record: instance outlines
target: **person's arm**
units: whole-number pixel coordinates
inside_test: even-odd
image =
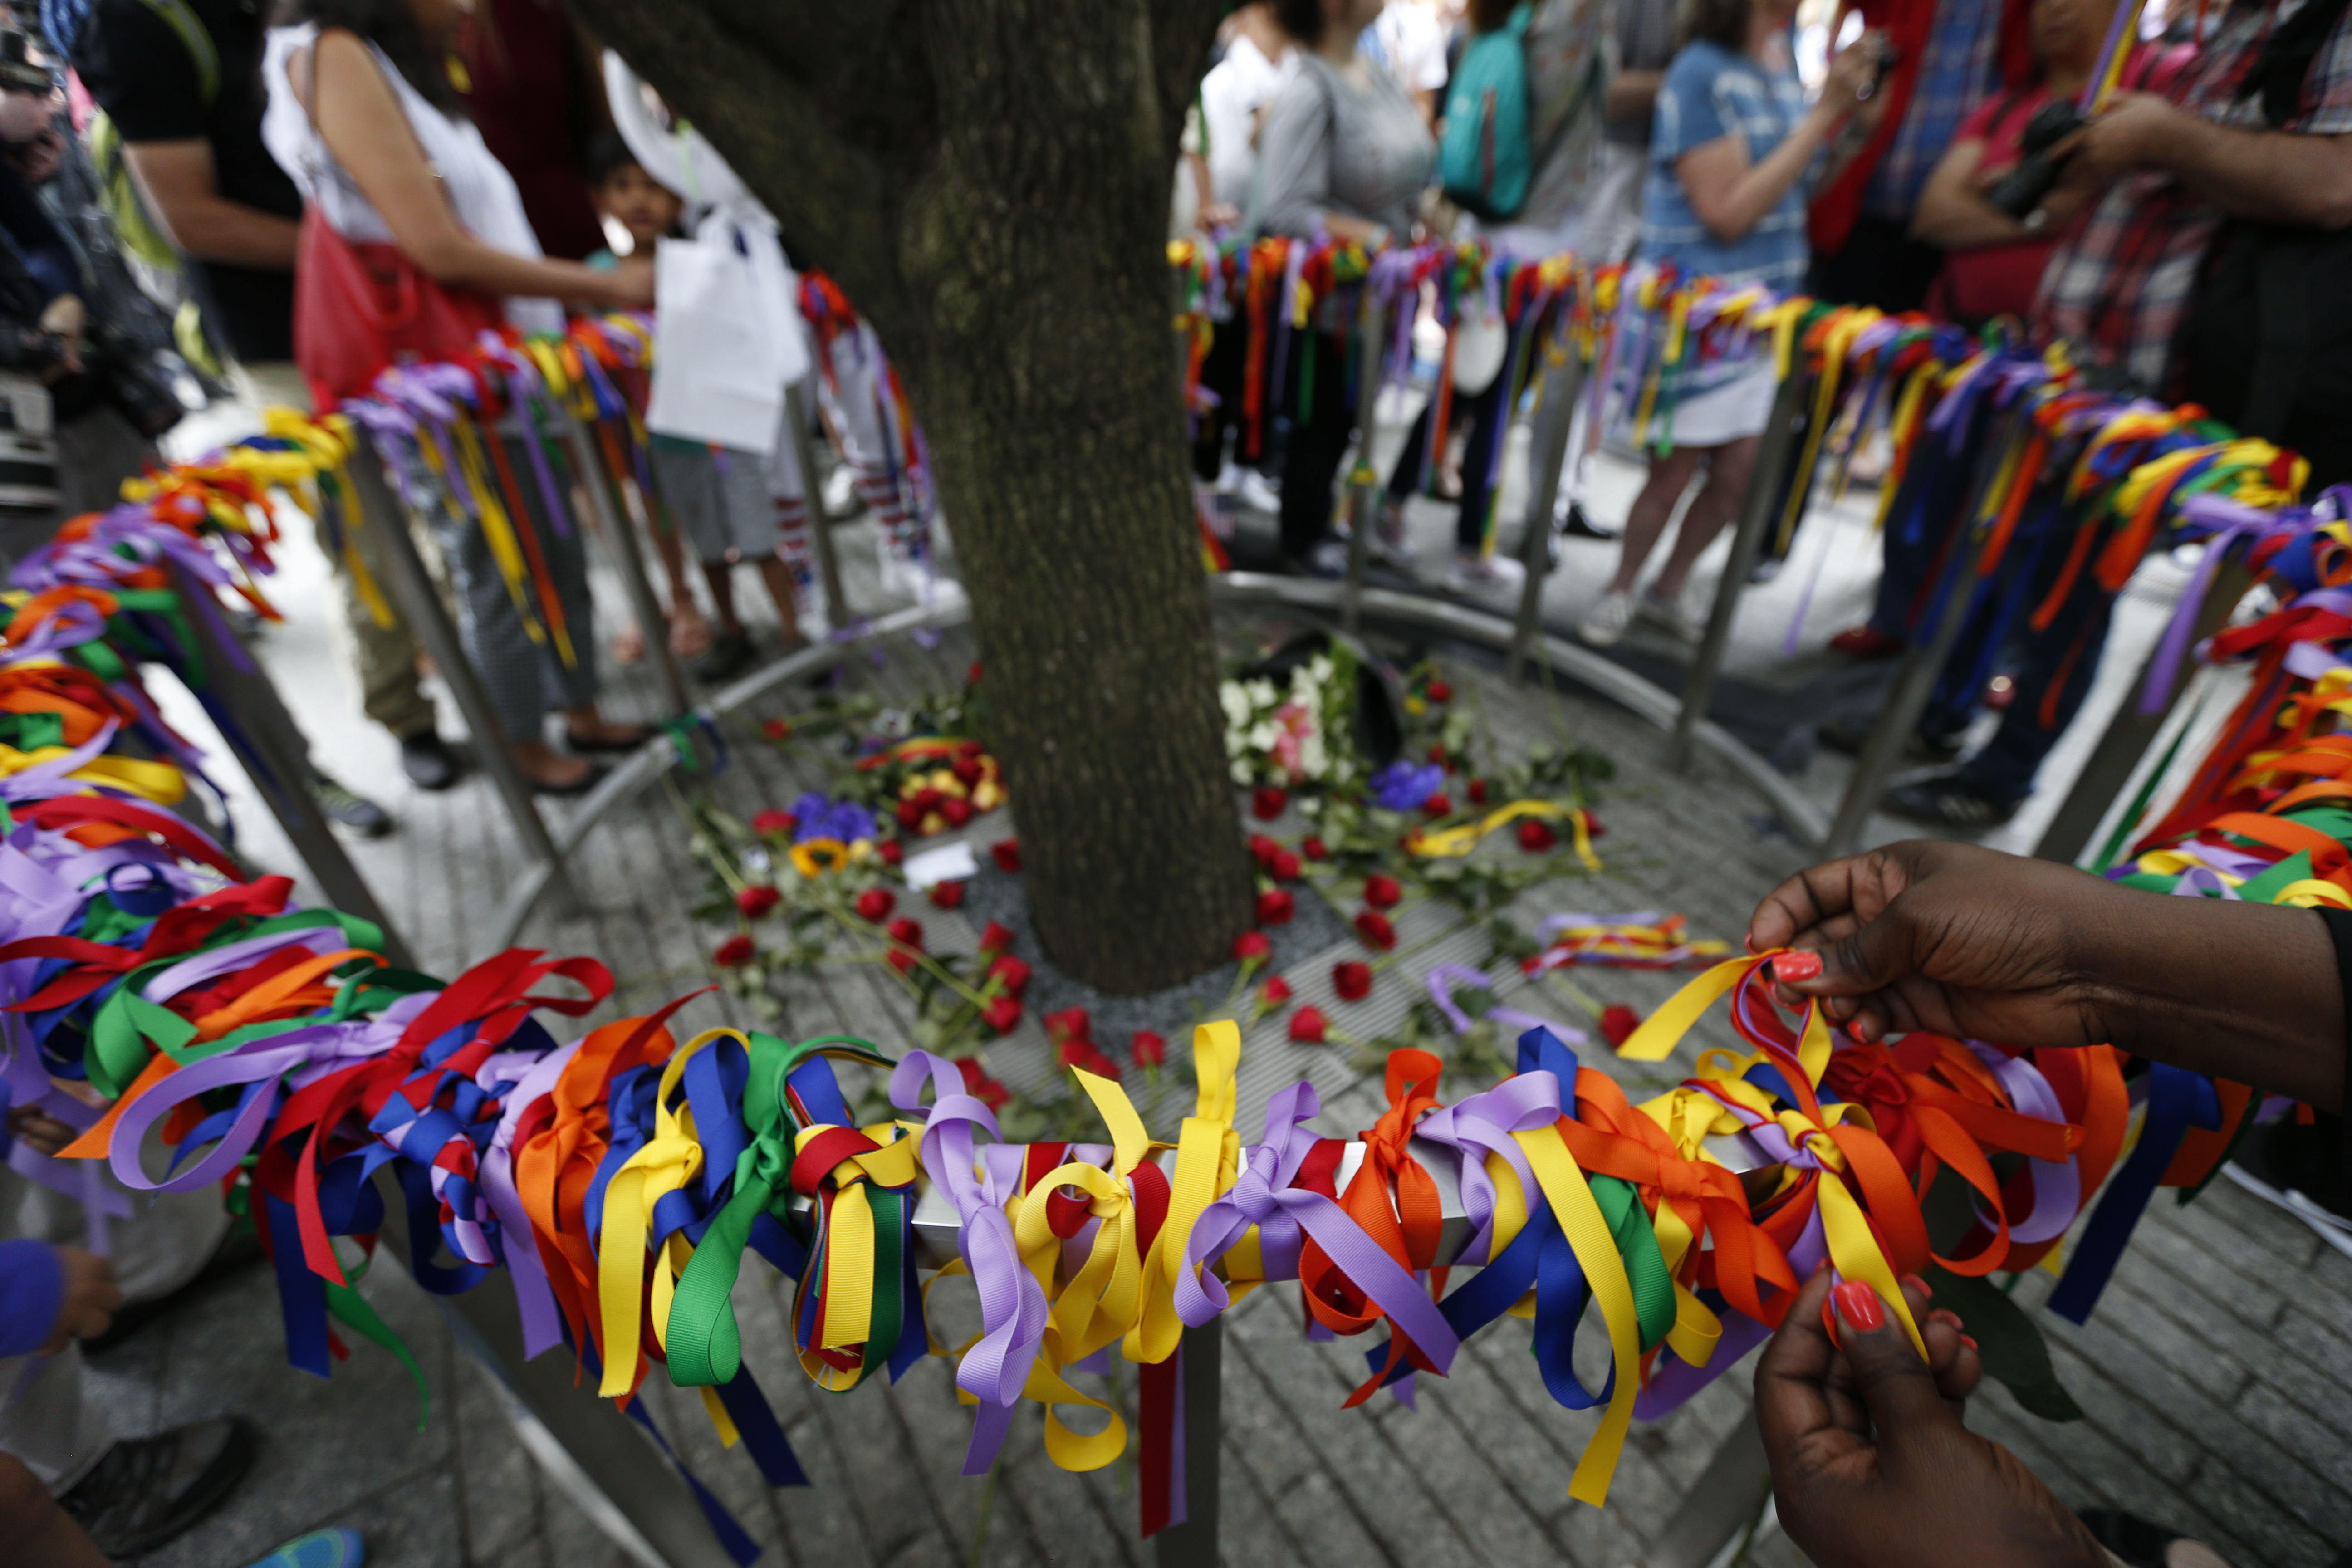
[[[296,220],[227,199],[219,193],[212,146],[207,140],[125,143],[123,156],[141,193],[173,242],[185,254],[201,259],[290,270],[294,265],[299,229]]]
[[[389,83],[362,41],[341,29],[323,32],[317,44],[315,118],[325,146],[389,227],[402,254],[434,279],[501,297],[546,297],[626,308],[652,304],[652,275],[649,267],[599,273],[579,263],[521,257],[485,245],[459,226]],[[308,59],[299,51],[287,67],[295,91],[310,109]]]
[[[2120,93],[2111,100],[2106,113],[2053,151],[2062,156],[2071,150],[2063,184],[2096,189],[2133,169],[2150,168],[2168,172],[2235,217],[2328,230],[2352,226],[2352,135],[2322,135],[2225,127],[2189,113],[2150,93]]]
[[[0,163],[0,226],[15,245],[27,274],[35,280],[47,304],[54,306],[59,300],[79,295],[83,288],[79,258],[34,192],[13,169]]]
[[[1793,189],[1842,122],[1857,109],[1875,63],[1876,36],[1867,33],[1839,54],[1832,65],[1822,93],[1787,136],[1761,160],[1752,160],[1745,137],[1735,132],[1688,149],[1673,164],[1694,211],[1714,238],[1728,245],[1745,237]]]
[[[1664,70],[1621,70],[1612,77],[1604,94],[1604,116],[1611,121],[1651,118],[1664,75]]]
[[[1748,940],[1755,951],[1788,946],[1822,951],[1822,973],[1783,987],[1796,1001],[1822,997],[1830,1017],[1865,1041],[1917,1029],[2025,1047],[2112,1044],[2136,1054],[2336,1110],[2345,1104],[2347,1009],[2333,942],[2322,917],[2306,909],[2152,894],[2065,867],[1962,844],[1914,840],[1808,868],[1768,895],[1752,918]]]
[[[1914,239],[1946,249],[1969,248],[2032,238],[2035,231],[1984,199],[1978,178],[1986,144],[1980,138],[1956,141],[1937,162],[1919,198],[1909,233]]]

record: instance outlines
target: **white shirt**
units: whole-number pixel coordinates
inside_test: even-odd
[[[1220,62],[1206,74],[1201,86],[1201,104],[1206,122],[1210,172],[1215,198],[1238,209],[1245,206],[1258,157],[1255,139],[1258,114],[1298,70],[1297,50],[1285,48],[1279,60],[1270,60],[1253,39],[1237,33]]]
[[[1444,87],[1448,79],[1444,30],[1431,8],[1418,0],[1390,0],[1373,26],[1362,35],[1361,51],[1380,59],[1407,93],[1433,92]]]
[[[489,151],[473,121],[450,116],[422,97],[382,50],[372,44],[369,50],[395,93],[426,159],[438,175],[456,220],[473,238],[494,248],[536,260],[544,257],[510,175]],[[389,226],[325,147],[286,74],[292,55],[313,46],[318,29],[314,23],[269,29],[263,72],[268,96],[261,129],[265,144],[304,196],[342,238],[357,243],[393,243]],[[560,333],[563,328],[563,309],[553,300],[509,297],[503,304],[509,323],[527,333]]]

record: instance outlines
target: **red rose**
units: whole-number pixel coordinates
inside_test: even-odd
[[[790,835],[798,826],[794,815],[787,811],[771,809],[759,812],[751,820],[751,826],[755,834],[764,837],[784,837]]]
[[[1291,1000],[1293,995],[1293,991],[1282,975],[1276,974],[1268,977],[1262,989],[1262,1002],[1268,1010],[1278,1007]]]
[[[1042,1020],[1052,1040],[1091,1040],[1091,1023],[1089,1011],[1082,1007],[1074,1006],[1055,1013],[1045,1015]]]
[[[973,1089],[974,1096],[992,1110],[1001,1110],[1011,1099],[1010,1090],[1001,1082],[991,1078],[983,1078]]]
[[[1559,841],[1557,834],[1548,822],[1537,817],[1525,817],[1520,820],[1517,828],[1517,842],[1522,849],[1530,853],[1541,853],[1555,847]]]
[[[987,1078],[984,1069],[978,1058],[957,1058],[956,1063],[967,1091],[975,1090]]]
[[[880,923],[889,917],[895,907],[895,894],[887,889],[877,887],[861,891],[855,902],[856,910],[860,918],[871,923]]]
[[[894,949],[885,953],[885,960],[895,971],[902,975],[909,974],[919,962],[915,955],[902,950]]]
[[[1234,959],[1244,963],[1265,960],[1270,954],[1270,942],[1262,932],[1254,931],[1243,933],[1235,939],[1233,949]]]
[[[1295,914],[1295,896],[1286,889],[1274,889],[1259,893],[1255,907],[1255,920],[1259,925],[1277,925],[1289,922]]]
[[[968,668],[967,681],[968,686],[976,686],[981,680],[982,673],[982,663],[975,661]]]
[[[1309,836],[1303,841],[1301,848],[1307,859],[1319,862],[1327,858],[1328,849],[1319,837]]]
[[[1384,910],[1394,907],[1402,898],[1402,889],[1397,879],[1387,874],[1375,872],[1367,876],[1363,893],[1367,903],[1376,909]]]
[[[895,810],[894,816],[901,826],[910,831],[918,828],[922,817],[922,810],[912,799],[900,801]]]
[[[991,855],[998,869],[1007,874],[1018,874],[1022,868],[1022,859],[1018,839],[1008,838],[999,841],[992,847]]]
[[[739,889],[735,895],[735,902],[739,910],[747,919],[757,919],[766,914],[781,902],[781,893],[776,888],[764,885],[751,885]]]
[[[1268,868],[1271,875],[1279,881],[1295,881],[1300,875],[1300,860],[1297,854],[1288,850],[1278,850]]]
[[[1016,997],[1022,994],[1032,973],[1030,966],[1024,962],[1008,953],[996,958],[989,967],[988,974],[1000,982],[1006,994]]]
[[[1015,942],[1015,933],[1000,922],[991,920],[983,930],[980,941],[979,949],[982,953],[988,954],[1008,952]]]
[[[1343,961],[1334,965],[1333,981],[1336,993],[1343,1000],[1351,1002],[1360,1000],[1366,996],[1372,985],[1373,974],[1369,963],[1353,961]]]
[[[982,777],[982,768],[976,756],[970,754],[961,754],[950,763],[950,771],[959,782],[969,787]]]
[[[1310,1005],[1300,1008],[1291,1016],[1287,1038],[1296,1043],[1322,1044],[1327,1040],[1328,1021],[1319,1009]]]
[[[902,917],[890,922],[886,932],[894,943],[918,951],[922,951],[924,937],[923,928],[919,921],[911,918]]]
[[[895,838],[882,840],[877,852],[885,864],[895,868],[902,863],[904,852],[902,844]]]
[[[1433,816],[1443,816],[1450,814],[1452,808],[1449,797],[1442,791],[1429,796],[1423,804],[1423,812]]]
[[[1622,1047],[1640,1026],[1641,1019],[1632,1007],[1621,1004],[1609,1005],[1603,1009],[1599,1021],[1601,1031],[1612,1047]]]
[[[914,805],[921,811],[928,812],[939,807],[944,797],[940,790],[931,786],[924,786],[912,798]]]
[[[1388,917],[1375,910],[1367,910],[1355,918],[1354,926],[1360,938],[1369,945],[1384,952],[1393,948],[1396,942],[1395,931]]]
[[[1273,839],[1263,834],[1252,834],[1247,841],[1248,850],[1253,859],[1263,867],[1270,867],[1276,855],[1280,852],[1280,846]]]
[[[712,953],[712,962],[721,967],[740,967],[749,963],[755,954],[756,949],[752,939],[745,934],[738,933],[726,940]]]
[[[982,1018],[998,1036],[1008,1034],[1018,1025],[1023,1011],[1021,1003],[1014,996],[1005,995],[992,999],[982,1009]]]
[[[980,741],[970,739],[966,739],[957,742],[956,753],[959,758],[978,759],[984,754],[984,748]]]
[[[1448,702],[1452,695],[1450,684],[1441,679],[1432,679],[1426,685],[1425,693],[1429,701],[1440,704]]]
[[[1483,778],[1473,778],[1465,784],[1465,793],[1471,804],[1475,805],[1482,805],[1486,804],[1488,796],[1488,785]]]
[[[1444,746],[1441,743],[1433,743],[1429,749],[1428,761],[1441,764],[1445,764],[1449,762]]]
[[[763,731],[769,739],[780,742],[789,737],[792,732],[792,727],[788,721],[781,718],[766,721],[761,727]]]
[[[1596,840],[1606,836],[1606,830],[1598,821],[1590,810],[1580,810],[1575,815],[1580,819],[1588,837]]]
[[[940,806],[950,826],[961,826],[969,823],[973,812],[970,801],[961,798],[950,797]]]
[[[1286,805],[1287,795],[1286,791],[1276,786],[1261,785],[1253,792],[1252,807],[1254,815],[1260,820],[1272,820],[1281,815]]]
[[[1101,1077],[1117,1079],[1122,1076],[1120,1068],[1089,1041],[1073,1041],[1064,1047],[1062,1062],[1065,1067],[1081,1069]]]
[[[1165,1063],[1166,1043],[1162,1036],[1150,1030],[1139,1030],[1134,1032],[1130,1050],[1131,1058],[1138,1068],[1158,1067]]]
[[[966,886],[964,880],[947,880],[934,884],[929,890],[929,900],[936,907],[946,910],[955,910],[963,900]]]

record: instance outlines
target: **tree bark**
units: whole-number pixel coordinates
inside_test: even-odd
[[[572,0],[574,9],[715,142],[774,212],[795,255],[832,274],[882,334],[920,416],[972,601],[992,730],[1017,817],[1035,924],[1054,963],[1098,989],[1133,994],[1177,984],[1220,960],[1250,917],[1250,879],[1223,759],[1207,596],[1192,520],[1164,241],[1179,130],[1218,5],[1208,0],[948,0],[837,7],[819,0]]]

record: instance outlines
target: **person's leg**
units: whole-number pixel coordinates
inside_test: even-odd
[[[745,633],[738,615],[732,586],[732,566],[724,560],[701,562],[700,569],[713,603],[721,638],[742,637]]]
[[[1607,590],[1613,594],[1630,594],[1647,559],[1657,543],[1707,452],[1704,448],[1678,447],[1666,457],[1653,458],[1646,482],[1628,512],[1618,565]]]
[[[567,738],[574,750],[626,750],[643,742],[648,732],[641,726],[611,723],[603,718],[596,705],[599,684],[593,603],[588,584],[583,518],[574,517],[568,531],[559,531],[543,510],[544,501],[532,489],[522,491],[527,516],[514,520],[518,528],[531,528],[566,624],[572,657],[565,660],[552,636],[540,647],[538,664],[541,683],[541,710],[557,706],[565,715]],[[520,466],[529,461],[520,435],[501,431],[497,437],[508,444],[510,463]]]
[[[1706,549],[1737,515],[1753,477],[1761,443],[1760,436],[1748,436],[1713,448],[1706,481],[1685,511],[1674,546],[1652,589],[1660,599],[1677,600],[1686,586],[1688,575]]]
[[[1293,560],[1304,562],[1316,546],[1328,537],[1334,503],[1333,482],[1349,443],[1354,420],[1344,382],[1344,359],[1334,342],[1320,331],[1310,330],[1293,334],[1293,361],[1286,385],[1297,390],[1309,363],[1313,365],[1312,399],[1303,416],[1293,418],[1281,498],[1280,525],[1283,549]]]
[[[647,522],[669,591],[667,638],[671,653],[676,658],[694,658],[709,646],[709,628],[691,589],[685,546],[676,521],[659,496],[646,496]]]
[[[1486,552],[1491,517],[1489,511],[1498,488],[1501,449],[1507,439],[1509,413],[1505,402],[1508,371],[1498,373],[1488,387],[1472,398],[1457,403],[1465,434],[1455,542],[1458,553],[1478,554]]]
[[[108,1568],[109,1561],[83,1530],[58,1506],[47,1486],[22,1461],[0,1452],[0,1539],[8,1542],[12,1562],[23,1568]]]
[[[1387,484],[1386,494],[1390,500],[1400,503],[1420,489],[1423,479],[1430,425],[1438,400],[1433,389],[1430,399],[1423,404],[1408,431]]]
[[[798,626],[795,607],[796,587],[795,574],[781,553],[772,552],[754,559],[759,572],[777,609],[787,647],[803,640]]]
[[[525,778],[539,788],[562,791],[583,787],[595,770],[581,760],[558,753],[544,743],[542,726],[544,709],[540,654],[496,564],[480,525],[444,500],[435,503],[435,523],[457,606],[460,640],[500,731],[498,736],[477,736],[478,744],[509,744]]]

